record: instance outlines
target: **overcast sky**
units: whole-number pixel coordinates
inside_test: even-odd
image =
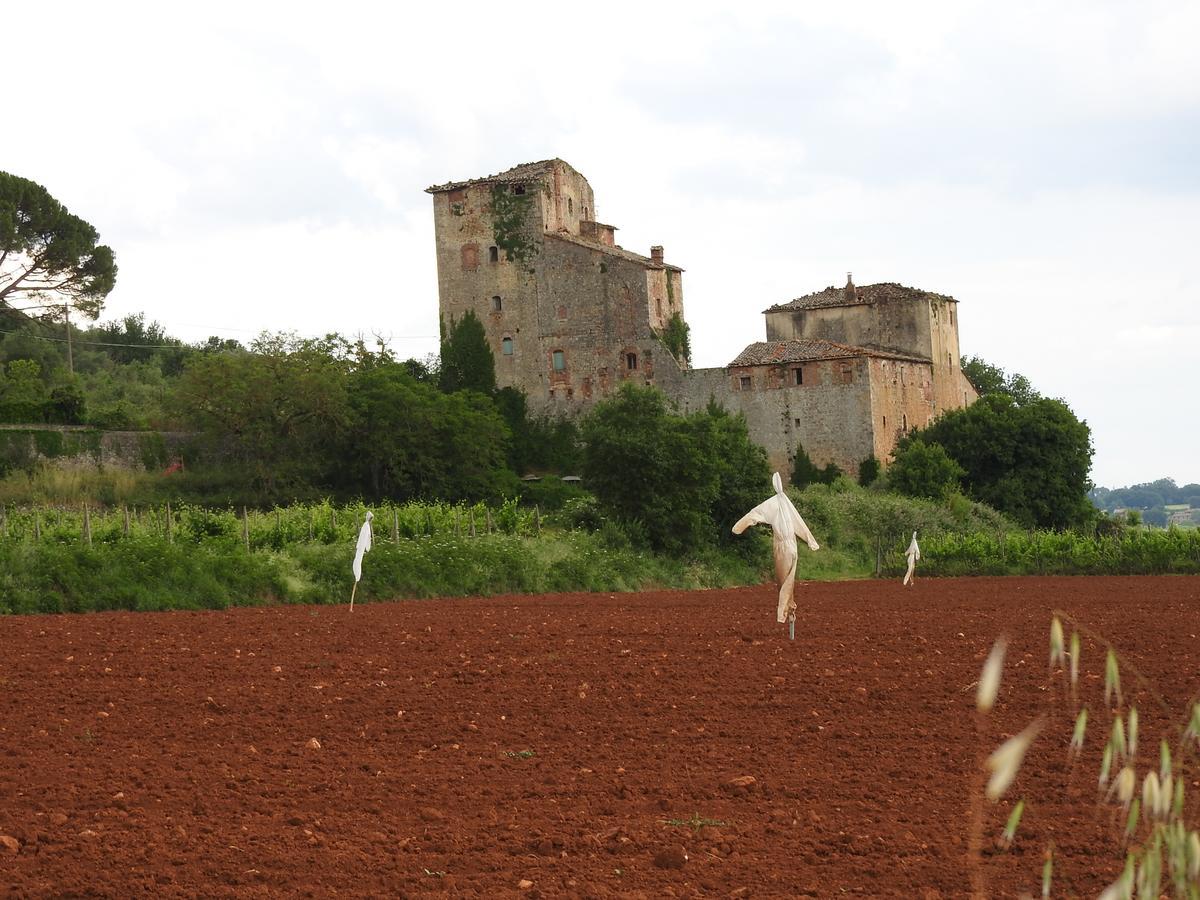
[[[1200,231],[1200,4],[1190,2],[926,3],[634,3],[242,3],[27,3],[4,10],[7,113],[0,127],[0,169],[39,181],[114,247],[121,272],[102,319],[141,311],[187,341],[216,334],[248,341],[262,329],[385,335],[402,357],[436,350],[437,297],[429,184],[490,174],[521,162],[561,156],[586,176],[595,191],[597,218],[618,226],[618,242],[642,254],[661,242],[669,261],[685,268],[684,298],[697,366],[721,366],[764,333],[762,309],[832,284],[894,281],[958,298],[962,351],[1024,374],[1044,393],[1063,397],[1094,429],[1094,481],[1112,487],[1161,477],[1200,482],[1200,422],[1195,395],[1200,328],[1196,246]]]

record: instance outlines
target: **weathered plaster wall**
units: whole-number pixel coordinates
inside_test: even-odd
[[[874,454],[882,462],[888,462],[897,441],[908,431],[926,426],[936,415],[933,409],[934,377],[932,366],[925,363],[871,357],[869,361],[871,376],[871,416]]]

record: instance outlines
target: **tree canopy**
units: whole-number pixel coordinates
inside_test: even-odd
[[[664,397],[657,389],[625,383],[614,396],[598,403],[582,423],[585,480],[604,508],[620,521],[632,525],[654,549],[679,554],[726,539],[731,523],[764,498],[770,483],[765,451],[750,443],[743,417],[735,417],[712,405],[706,410],[686,417],[669,412]]]
[[[440,387],[447,393],[467,389],[490,395],[496,390],[494,357],[487,341],[483,325],[473,311],[468,310],[460,320],[443,323],[440,360]]]
[[[963,358],[961,364],[962,370],[981,396],[996,394],[1008,396],[1020,406],[1040,399],[1041,395],[1024,375],[1017,373],[1008,374],[1005,370],[988,362],[977,356]]]
[[[40,184],[0,171],[0,308],[17,308],[40,316],[57,317],[65,304],[72,307],[88,318],[96,319],[115,283],[117,268],[112,248],[98,243],[99,235],[92,225],[72,214]]]
[[[1094,517],[1087,495],[1093,450],[1090,429],[1060,400],[1040,398],[1021,404],[1005,393],[989,393],[967,408],[949,411],[922,430],[910,434],[897,445],[896,458],[900,459],[915,441],[940,445],[963,470],[961,481],[964,493],[1009,515],[1027,527],[1062,528],[1084,524]]]

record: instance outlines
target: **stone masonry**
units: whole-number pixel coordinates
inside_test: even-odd
[[[970,403],[978,396],[959,368],[957,302],[953,298],[892,284],[834,287],[765,309],[767,341],[748,346],[725,368],[691,369],[658,339],[674,315],[683,318],[682,269],[664,261],[663,247],[652,247],[648,258],[621,248],[615,241],[615,227],[597,222],[593,191],[585,178],[561,159],[520,165],[494,176],[432,186],[441,319],[447,324],[473,310],[482,322],[495,358],[498,385],[523,389],[532,412],[574,416],[630,380],[658,387],[685,412],[702,408],[711,400],[745,415],[751,437],[767,450],[772,467],[787,476],[799,444],[819,466],[831,461],[852,475],[870,454],[886,462],[901,434],[924,425],[944,411]]]

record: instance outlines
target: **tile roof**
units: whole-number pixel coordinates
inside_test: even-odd
[[[763,312],[825,308],[917,299],[928,299],[943,302],[957,302],[952,297],[905,286],[895,283],[880,283],[860,287],[848,286],[842,288],[831,286],[823,290],[794,299],[786,303],[774,305]]]
[[[656,262],[650,258],[632,252],[620,247],[597,243],[567,232],[547,233],[546,238],[554,238],[625,259],[642,265],[650,269],[665,269],[679,272],[683,272],[683,268],[667,263]]]
[[[746,347],[727,367],[761,365],[771,365],[866,356],[929,363],[928,359],[917,356],[882,349],[843,344],[821,339],[802,339],[798,340],[755,342]]]
[[[561,160],[557,158],[521,164],[499,173],[489,176],[431,186],[425,189],[429,193],[437,193],[454,190],[471,185],[496,182],[522,182],[536,179],[550,171],[555,163],[561,163],[570,166]]]

